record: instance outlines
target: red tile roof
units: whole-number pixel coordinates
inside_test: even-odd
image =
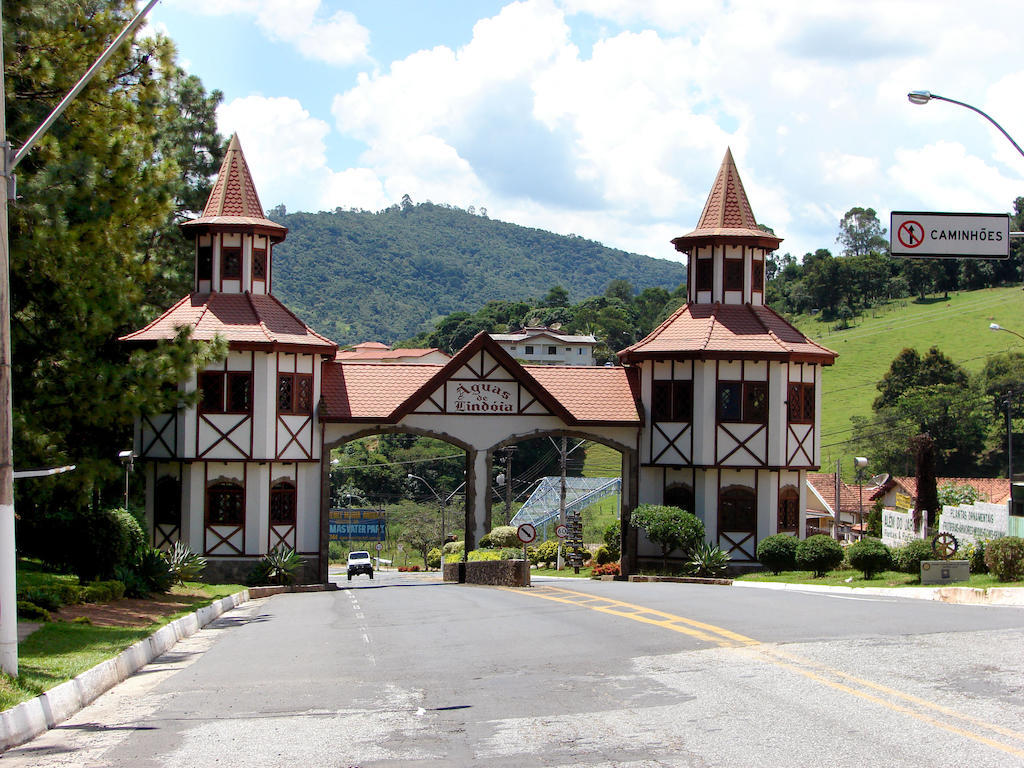
[[[710,192],[697,227],[694,231],[672,240],[678,251],[688,252],[693,246],[726,240],[738,244],[755,244],[774,250],[781,243],[782,239],[762,230],[758,226],[730,150],[727,148],[722,164]]]
[[[642,409],[638,402],[639,390],[637,370],[618,367],[526,365],[525,369],[568,410],[577,422],[621,422],[631,425],[640,425]]]
[[[385,345],[368,342],[356,345],[351,350],[340,350],[336,355],[336,361],[351,361],[392,360],[424,357],[433,353],[439,353],[451,357],[438,348],[401,348],[392,350]]]
[[[240,226],[254,226],[269,231],[272,237],[283,239],[288,229],[266,218],[236,133],[231,139],[215,184],[202,214],[199,218],[181,224],[186,228],[196,227],[203,228],[211,225]]]
[[[218,335],[226,339],[232,348],[258,349],[301,348],[317,353],[332,354],[338,349],[334,342],[310,329],[279,301],[271,295],[250,294],[204,293],[187,295],[143,329],[121,337],[121,341],[132,343],[154,343],[160,340],[174,338],[179,327],[192,326],[194,339],[209,341]]]
[[[552,366],[522,366],[501,349],[486,333],[480,333],[447,364],[379,364],[338,361],[324,365],[323,394],[326,406],[321,417],[327,421],[398,422],[435,390],[450,376],[461,369],[471,357],[486,348],[489,353],[556,415],[570,424],[622,424],[628,426],[640,426],[642,411],[638,404],[638,378],[635,371],[619,368]]]
[[[982,497],[978,500],[993,503],[1002,503],[1007,501],[1010,495],[1010,485],[1009,480],[1002,478],[936,477],[938,487],[951,484],[956,486],[963,485],[968,485],[975,489]],[[890,490],[898,487],[901,492],[916,500],[917,492],[916,477],[892,477],[888,482],[872,492],[871,499],[873,500],[884,497]]]
[[[367,363],[335,362],[325,364],[323,368],[323,397],[325,406],[321,412],[321,419],[329,421],[359,421],[390,422],[393,413],[424,386],[443,366],[435,364],[409,365],[383,365]]]
[[[807,472],[807,480],[814,488],[834,513],[836,509],[835,500],[835,473],[821,473]],[[860,508],[860,486],[840,481],[840,512],[858,512]],[[863,490],[864,512],[869,512],[872,505],[870,498],[870,490],[865,486]]]
[[[644,339],[618,353],[623,362],[632,362],[640,359],[682,357],[704,359],[729,359],[749,355],[759,358],[832,364],[838,354],[812,341],[768,307],[745,304],[716,304],[685,304]]]

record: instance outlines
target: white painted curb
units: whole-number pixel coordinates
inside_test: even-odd
[[[249,601],[249,590],[242,590],[167,624],[148,637],[135,643],[116,657],[101,663],[72,679],[49,690],[37,697],[0,713],[0,751],[25,743],[70,717],[111,688],[133,674],[146,664],[169,650],[180,640],[190,636],[225,612]]]
[[[876,587],[854,587],[768,582],[733,581],[732,586],[737,587],[827,593],[838,593],[846,595],[890,597],[929,600],[960,604],[1012,606],[1024,606],[1024,588],[1002,588],[994,587],[986,589],[964,587],[906,588],[899,589]]]

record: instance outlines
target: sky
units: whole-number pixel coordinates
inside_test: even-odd
[[[731,149],[757,220],[785,239],[778,251],[795,255],[836,246],[839,220],[852,206],[873,207],[887,229],[890,210],[1003,213],[1024,193],[1024,157],[979,114],[944,101],[912,106],[906,92],[921,89],[972,104],[995,118],[1020,144],[1024,139],[1024,62],[1019,45],[1024,2],[944,0],[771,0],[518,0],[162,0],[149,15],[149,33],[161,32],[176,42],[181,66],[224,94],[217,121],[222,134],[237,132],[265,209],[284,203],[288,211],[381,210],[403,198],[486,210],[488,217],[577,236],[657,258],[680,259],[669,241],[694,229],[727,147]]]

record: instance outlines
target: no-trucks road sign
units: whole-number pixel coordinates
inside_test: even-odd
[[[1009,257],[1009,214],[948,213],[906,212],[892,211],[890,225],[891,255],[915,258],[920,257],[1005,259]]]

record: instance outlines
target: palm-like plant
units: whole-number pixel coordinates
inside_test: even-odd
[[[693,551],[688,565],[693,575],[706,578],[718,578],[723,576],[727,573],[728,563],[731,555],[718,547],[707,542],[701,542]]]

